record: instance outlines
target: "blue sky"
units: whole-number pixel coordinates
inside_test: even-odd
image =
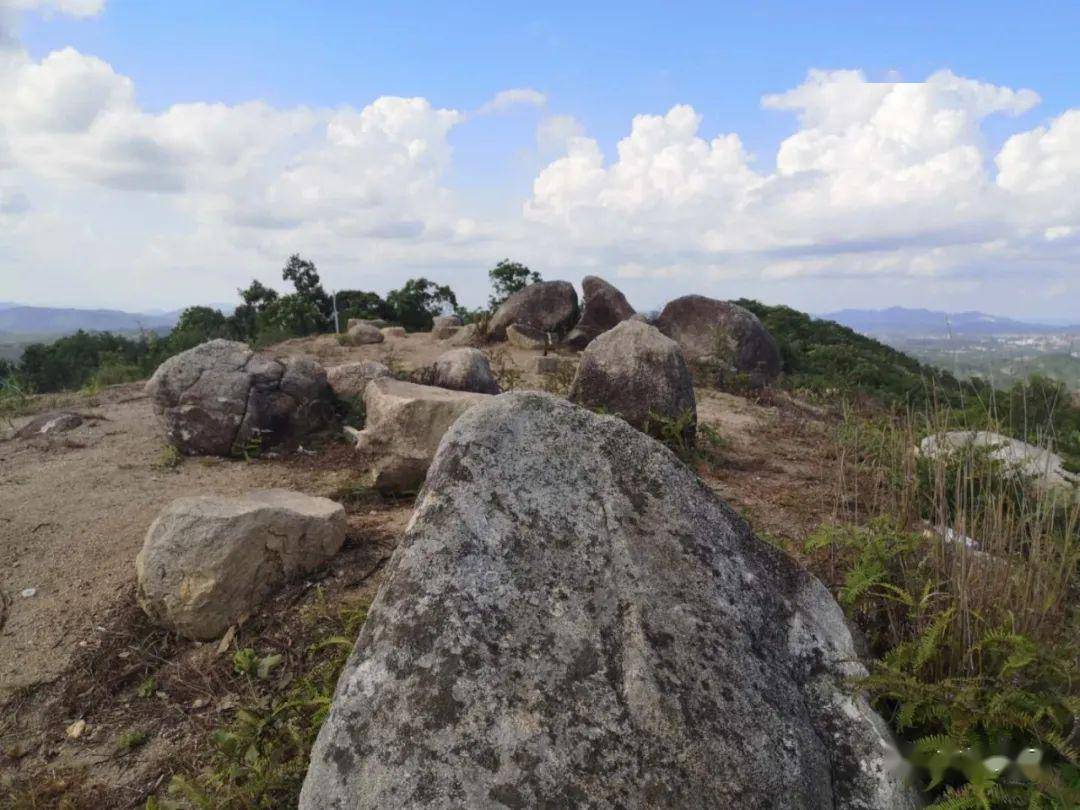
[[[975,131],[917,146],[919,166],[973,144],[980,150],[988,183],[997,183],[996,159],[1010,137],[1050,124],[1080,104],[1075,34],[1080,28],[1080,4],[932,3],[702,3],[388,4],[110,0],[94,13],[62,13],[100,0],[0,0],[41,9],[17,13],[16,41],[29,65],[43,65],[51,53],[70,47],[131,80],[139,116],[161,116],[176,104],[262,102],[277,111],[363,109],[382,97],[423,98],[435,109],[456,110],[464,117],[443,134],[450,156],[437,166],[438,189],[452,195],[462,217],[487,225],[487,232],[524,230],[507,244],[493,238],[488,252],[447,247],[440,263],[436,227],[427,213],[403,204],[379,215],[380,229],[391,219],[423,223],[426,247],[412,252],[343,239],[324,243],[328,271],[343,286],[348,256],[389,256],[371,276],[372,287],[401,280],[417,269],[436,276],[441,263],[469,297],[482,298],[484,257],[517,248],[549,275],[600,272],[638,291],[643,306],[657,305],[668,290],[703,286],[706,294],[750,294],[816,309],[873,303],[882,289],[891,289],[889,304],[973,306],[1015,314],[1065,316],[1062,292],[1039,297],[1039,289],[1076,290],[1074,228],[1080,225],[1071,197],[988,204],[972,178],[913,197],[901,212],[892,193],[879,218],[900,223],[883,236],[859,224],[859,244],[875,244],[868,275],[850,258],[777,267],[776,255],[821,255],[846,238],[843,212],[797,232],[742,239],[720,233],[705,247],[690,242],[712,226],[707,211],[731,221],[768,196],[781,204],[748,220],[747,231],[769,227],[763,219],[793,216],[795,178],[834,164],[805,156],[778,172],[778,149],[808,125],[799,119],[800,104],[765,110],[762,98],[802,87],[810,71],[859,70],[864,83],[924,82],[941,71],[983,87],[1035,91],[1038,104],[998,100],[985,111],[975,84],[960,102],[950,88],[929,103],[974,120]],[[588,185],[578,173],[562,179],[546,201],[535,196],[534,183],[565,153],[537,148],[537,127],[554,117],[573,122],[573,134],[593,140],[609,173],[619,159],[615,144],[630,135],[635,115],[664,116],[677,105],[689,105],[698,117],[694,136],[706,143],[718,135],[736,133],[753,176],[733,191],[706,186],[729,181],[684,165],[686,185],[701,181],[706,197],[684,203],[678,189],[667,189],[669,208],[619,196],[618,178]],[[112,216],[150,220],[128,232],[134,239],[205,230],[207,192],[184,180],[202,198],[124,193],[113,185],[85,192]],[[41,166],[41,148],[20,150],[19,132],[10,137],[17,160],[8,193],[50,202],[55,219],[80,190],[67,167],[61,195],[55,168]],[[133,287],[119,280],[113,294],[106,269],[92,270],[94,297],[101,303],[135,305],[134,295],[159,288],[162,296],[178,294],[183,266],[151,268],[145,254],[130,256],[149,275]],[[208,293],[226,295],[238,276],[257,270],[278,244],[253,234],[216,233],[236,249]],[[1010,223],[1008,246],[974,253],[971,244],[992,245],[1007,206],[1044,210],[1039,222]],[[949,197],[948,217],[960,210],[947,238],[917,216],[921,201]],[[495,115],[474,114],[498,92],[514,88],[535,90],[545,101],[510,105]],[[629,225],[619,246],[571,230],[579,221],[610,230],[609,215]],[[0,235],[0,248],[31,261],[42,253]],[[542,248],[552,241],[574,245],[584,259],[579,272],[568,249],[560,257]],[[1023,175],[1008,190],[1036,193],[1027,150]],[[836,132],[813,131],[806,148],[827,151]],[[867,144],[892,149],[874,134],[838,160],[862,159]],[[805,212],[847,195],[830,185]],[[22,282],[17,292],[40,300],[56,293]],[[887,169],[906,183],[910,166],[889,156]],[[938,122],[916,98],[911,120]],[[1023,303],[1007,293],[1019,280],[1033,293]],[[843,105],[846,90],[822,91],[825,104]],[[863,121],[845,121],[841,126],[854,142]],[[887,260],[878,237],[904,248]],[[650,242],[651,216],[668,237]],[[1052,232],[1053,251],[1031,237]],[[154,273],[169,274],[164,286],[147,281]],[[663,134],[654,145],[659,155],[671,141]],[[835,255],[848,258],[853,248],[846,243]],[[975,223],[967,213],[986,204]],[[696,211],[676,224],[686,206]],[[531,199],[535,213],[520,215]]]

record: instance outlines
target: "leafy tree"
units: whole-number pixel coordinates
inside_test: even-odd
[[[306,336],[318,332],[325,327],[325,317],[313,300],[299,294],[292,294],[277,298],[263,307],[257,316],[256,329],[258,343],[263,345],[283,339]]]
[[[144,336],[135,339],[109,333],[89,333],[81,330],[74,334],[63,337],[50,344],[33,344],[25,347],[20,364],[21,376],[38,392],[45,393],[78,388],[86,385],[104,365],[110,367],[110,381],[119,381],[149,374],[162,358],[158,352],[160,342]]]
[[[345,290],[337,292],[337,305],[341,326],[344,328],[350,318],[376,319],[393,320],[394,312],[384,299],[376,293],[357,290]]]
[[[330,297],[323,288],[315,265],[310,261],[302,259],[298,254],[293,254],[289,259],[282,273],[283,280],[289,281],[293,283],[297,296],[310,300],[317,308],[325,320],[329,321],[332,317],[332,302]]]
[[[393,314],[393,320],[412,331],[431,330],[434,316],[453,311],[457,308],[456,296],[448,286],[438,285],[423,277],[408,280],[402,288],[388,293],[386,303]]]
[[[267,287],[257,280],[253,280],[247,289],[237,290],[243,303],[237,307],[231,319],[234,334],[240,339],[252,340],[256,337],[258,315],[266,307],[278,299],[279,295],[276,290]]]
[[[512,262],[508,259],[504,259],[488,272],[493,290],[489,298],[489,307],[493,311],[499,307],[509,296],[530,284],[541,281],[539,273],[532,271],[526,266],[517,262]]]
[[[168,338],[170,353],[177,353],[187,350],[207,341],[219,338],[231,338],[235,336],[234,325],[231,320],[218,310],[203,306],[185,308]]]

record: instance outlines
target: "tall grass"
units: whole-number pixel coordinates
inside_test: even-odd
[[[1052,485],[995,458],[988,449],[970,445],[931,455],[917,451],[922,438],[954,430],[1001,430],[991,408],[946,408],[932,402],[924,408],[897,415],[846,412],[836,435],[837,481],[836,524],[821,528],[805,545],[812,564],[836,589],[841,603],[864,630],[875,662],[865,686],[904,741],[938,807],[1005,807],[1017,802],[1036,807],[1080,807],[1080,722],[1080,608],[1077,603],[1080,557],[1080,492],[1076,487]]]

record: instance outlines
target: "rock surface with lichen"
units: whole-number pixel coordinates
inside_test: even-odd
[[[886,768],[891,746],[879,718],[842,681],[863,672],[839,607],[822,584],[762,540],[667,449],[615,417],[601,416],[544,393],[511,393],[479,403],[458,419],[440,444],[407,531],[339,682],[332,707],[316,743],[299,805],[307,810],[386,808],[661,808],[908,808],[916,803]]]

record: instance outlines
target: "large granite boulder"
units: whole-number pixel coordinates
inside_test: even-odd
[[[755,384],[763,384],[775,378],[780,372],[781,362],[778,348],[773,338],[753,313],[735,304],[698,295],[689,295],[674,300],[666,305],[655,322],[660,331],[680,344],[687,360],[716,364],[722,372],[741,373],[748,375]]]
[[[488,333],[490,340],[506,340],[506,329],[512,324],[519,323],[544,332],[550,332],[561,338],[573,327],[578,317],[578,303],[576,291],[571,283],[563,281],[548,281],[531,284],[508,297],[498,309],[490,321]]]
[[[391,370],[382,363],[372,360],[364,360],[346,363],[326,369],[327,381],[334,394],[341,400],[356,399],[362,398],[367,385],[371,380],[381,377],[391,376]]]
[[[684,422],[681,439],[688,447],[693,444],[696,431],[696,403],[692,378],[678,345],[648,324],[626,320],[593,340],[584,351],[568,396],[571,401],[620,416],[636,428],[660,437],[662,429],[659,418],[674,423]]]
[[[489,395],[455,390],[401,381],[391,378],[379,378],[369,383],[364,395],[365,428],[358,433],[356,447],[367,464],[372,486],[386,494],[403,494],[415,492],[420,488],[443,435],[461,414],[477,403],[488,399]]]
[[[332,397],[324,369],[308,357],[296,357],[277,360],[266,355],[254,353],[246,344],[224,340],[213,340],[166,360],[147,383],[146,390],[165,423],[167,441],[183,453],[191,455],[232,455],[241,447],[256,445],[261,448],[296,442],[308,433],[324,428],[334,416]]]
[[[332,501],[285,490],[265,490],[234,498],[212,496],[186,497],[173,501],[151,525],[136,560],[139,601],[146,613],[162,625],[192,639],[214,639],[288,581],[317,569],[338,552],[346,537],[346,516],[342,506]]]
[[[453,390],[490,394],[500,394],[501,389],[492,371],[488,357],[477,348],[458,348],[446,352],[438,357],[432,367],[432,385]]]
[[[621,291],[601,278],[594,276],[587,276],[582,280],[583,298],[581,316],[575,327],[567,336],[564,342],[573,349],[582,350],[595,338],[635,314],[635,310],[629,303]]]
[[[466,412],[443,438],[411,520],[337,687],[331,710],[316,741],[299,806],[304,809],[548,807],[633,808],[911,808],[915,801],[886,768],[893,750],[881,720],[844,679],[863,674],[841,611],[825,587],[778,550],[755,537],[747,525],[666,448],[615,417],[601,416],[544,393],[511,393],[485,401]]]

